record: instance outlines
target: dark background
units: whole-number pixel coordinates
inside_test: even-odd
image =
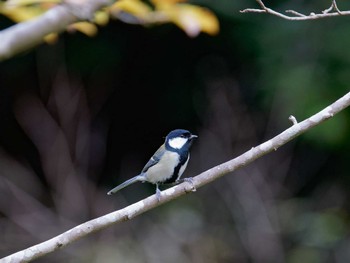
[[[262,14],[240,14],[239,10],[250,7],[258,7],[255,1],[202,1],[193,2],[210,8],[220,20],[220,33],[216,36],[201,35],[191,38],[173,24],[144,27],[113,21],[100,28],[97,37],[89,38],[79,33],[73,34],[64,33],[54,45],[45,44],[0,64],[0,251],[1,257],[48,239],[80,223],[123,207],[154,193],[155,186],[147,184],[135,184],[111,197],[105,193],[119,183],[137,174],[172,129],[185,128],[200,136],[192,148],[191,160],[184,176],[193,176],[213,166],[233,158],[283,131],[291,125],[287,118],[292,114],[300,121],[319,111],[349,91],[350,78],[350,18],[346,17],[300,22],[293,22]],[[111,227],[41,259],[37,262],[345,262],[350,259],[349,208],[349,111],[345,111],[256,162],[197,191],[127,222]],[[292,9],[305,13],[320,12],[330,6],[330,1],[276,1],[264,3],[279,11]],[[0,17],[1,29],[13,24],[6,17]],[[342,1],[337,4],[342,9],[350,8],[349,4]]]

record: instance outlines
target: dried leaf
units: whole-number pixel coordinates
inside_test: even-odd
[[[94,23],[98,24],[96,25],[104,26],[108,24],[109,20],[109,14],[105,11],[97,11],[94,16]]]
[[[53,4],[57,4],[61,3],[61,0],[9,0],[5,2],[4,7],[5,8],[9,8],[7,9],[23,6],[37,5],[40,4],[42,8],[43,7],[48,4],[50,8]]]
[[[57,42],[58,38],[58,34],[56,33],[53,33],[49,34],[44,37],[44,41],[49,44],[55,44]]]
[[[36,6],[32,6],[30,7],[24,7],[6,8],[4,7],[1,11],[1,13],[17,23],[31,19],[40,15],[44,12],[43,11],[40,7]]]
[[[151,0],[151,1],[155,6],[168,5],[174,5],[174,4],[186,2],[186,0]]]
[[[88,22],[78,22],[73,24],[72,24],[68,26],[67,30],[71,32],[72,31],[77,31],[81,32],[90,37],[92,37],[96,35],[98,30],[96,25],[93,24]]]
[[[213,35],[217,34],[219,31],[219,23],[217,18],[212,12],[207,9],[200,7],[192,5],[186,4],[178,4],[180,5],[169,6],[166,8],[163,7],[162,11],[169,16],[170,20],[178,26],[185,31],[188,36],[193,37],[197,36],[200,32],[204,32]]]
[[[149,6],[141,1],[137,0],[122,0],[118,1],[109,8],[109,9],[112,13],[114,12],[118,13],[122,11],[133,15],[139,18],[143,18],[149,14],[153,10]]]

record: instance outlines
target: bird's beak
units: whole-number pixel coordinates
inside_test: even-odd
[[[190,139],[192,139],[190,140],[195,139],[199,137],[196,135],[191,135]]]

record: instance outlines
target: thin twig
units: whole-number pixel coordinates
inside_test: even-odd
[[[333,0],[332,3],[333,8],[336,12],[337,10],[337,14],[338,12],[341,16],[342,14],[342,13],[337,6],[336,0]]]
[[[296,16],[305,17],[307,16],[303,14],[293,10],[287,10],[284,12],[294,14]]]
[[[240,11],[242,13],[265,13],[273,15],[287,20],[300,21],[310,20],[314,20],[333,17],[346,15],[350,15],[350,11],[340,11],[340,10],[337,5],[336,0],[332,0],[332,2],[331,7],[321,12],[323,13],[316,13],[312,12],[308,15],[305,15],[301,13],[294,10],[287,10],[284,12],[292,14],[294,16],[289,16],[269,8],[260,0],[256,0],[256,1],[259,5],[261,8],[260,9],[250,8],[245,9]]]
[[[256,0],[263,10],[266,10],[267,8],[264,3],[260,0]]]
[[[298,123],[296,119],[293,115],[290,115],[289,120],[294,124],[292,125],[296,125]]]
[[[330,11],[335,11],[340,15],[344,14],[342,12],[342,10],[341,12],[337,6],[336,0],[332,0],[332,3],[330,7],[322,11],[323,14],[326,14],[332,12]]]
[[[131,219],[147,211],[159,206],[185,194],[193,191],[193,187],[198,188],[203,186],[227,174],[247,165],[262,156],[268,153],[276,150],[291,140],[332,117],[350,105],[350,92],[329,106],[304,121],[297,123],[295,117],[290,117],[293,123],[292,126],[273,138],[251,149],[239,156],[233,159],[212,168],[204,172],[193,178],[190,183],[186,182],[170,188],[162,192],[160,201],[158,201],[155,194],[129,206],[119,210],[92,220],[77,226],[59,235],[46,241],[8,256],[0,260],[0,263],[21,262],[27,262],[43,256],[67,245],[92,233],[112,225],[118,223]]]

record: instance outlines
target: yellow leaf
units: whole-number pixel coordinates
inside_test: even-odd
[[[63,1],[60,0],[49,0],[53,2],[44,2],[40,4],[41,8],[47,10],[52,8],[56,6]],[[44,1],[46,0],[41,0]]]
[[[27,6],[37,4],[45,5],[48,4],[57,4],[61,2],[61,0],[9,0],[5,2],[4,6],[8,8],[13,8],[21,6]]]
[[[183,2],[186,2],[186,0],[151,0],[152,3],[157,6],[158,5],[172,5]]]
[[[161,10],[167,14],[172,22],[173,22],[178,26],[185,31],[188,36],[193,37],[197,36],[200,32],[204,32],[213,35],[217,34],[219,31],[219,23],[217,18],[212,12],[207,9],[200,7],[192,5],[186,4],[178,4],[180,5],[169,6]]]
[[[58,38],[58,34],[56,33],[51,33],[49,34],[44,37],[44,41],[49,44],[55,44],[57,42]]]
[[[97,25],[104,26],[107,24],[108,24],[109,20],[109,16],[107,12],[105,11],[97,11],[94,16],[94,21]]]
[[[133,15],[139,18],[143,18],[147,15],[152,11],[150,7],[144,3],[138,0],[119,0],[108,9],[113,13],[114,12],[118,13],[122,11]]]
[[[37,6],[32,6],[34,7],[21,7],[9,8],[3,7],[3,10],[1,10],[1,13],[17,23],[31,19],[40,15],[44,12],[41,8]]]
[[[93,24],[88,22],[78,22],[73,24],[72,24],[68,26],[67,30],[70,32],[75,31],[79,31],[90,37],[92,37],[96,35],[97,33],[97,29],[96,25]]]

